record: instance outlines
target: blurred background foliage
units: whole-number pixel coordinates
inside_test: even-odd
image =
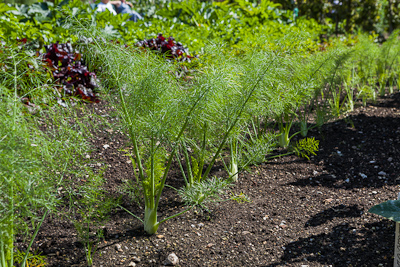
[[[293,9],[296,5],[299,9],[299,15],[314,19],[323,24],[335,24],[336,20],[340,26],[338,30],[340,33],[347,32],[353,32],[357,30],[360,30],[382,34],[385,32],[391,32],[400,26],[400,1],[394,0],[343,0],[339,1],[331,0],[299,0],[296,2],[292,0],[273,0],[273,2],[281,4],[283,9]]]
[[[229,11],[235,14],[233,17],[236,19],[242,15],[253,18],[255,16],[258,18],[246,21],[249,25],[254,27],[254,21],[263,23],[263,19],[274,20],[280,22],[289,22],[293,17],[293,10],[297,7],[299,16],[314,20],[320,24],[326,26],[325,31],[326,34],[337,34],[354,33],[360,30],[378,34],[382,36],[386,33],[390,33],[395,29],[400,27],[400,1],[396,0],[293,0],[228,0],[224,1],[220,0],[199,0],[195,1],[187,0],[130,0],[134,4],[136,10],[145,15],[152,18],[160,18],[160,14],[164,15],[164,18],[176,17],[178,21],[191,24],[198,20],[199,16],[206,18],[212,24],[220,13],[217,7],[230,7]],[[67,3],[78,7],[78,1],[84,10],[90,4],[98,3],[98,0],[3,0],[7,4],[20,4],[29,5],[39,2],[49,2],[55,7]],[[267,15],[257,11],[261,9],[267,10]]]
[[[174,1],[162,0],[137,0],[134,8],[146,18],[136,23],[128,20],[129,15],[120,15],[115,16],[108,12],[97,13],[94,9],[94,4],[87,1],[75,0],[53,1],[39,1],[31,5],[19,4],[0,4],[0,39],[7,40],[26,39],[38,48],[42,48],[44,44],[55,42],[77,41],[74,22],[78,20],[82,23],[95,24],[109,36],[129,45],[146,38],[154,38],[158,33],[162,33],[166,36],[173,36],[189,47],[191,51],[201,52],[204,47],[211,41],[216,43],[223,42],[239,53],[244,49],[259,49],[263,47],[277,46],[275,41],[288,33],[298,33],[303,37],[300,46],[307,50],[314,50],[318,48],[319,35],[326,30],[326,26],[318,24],[316,20],[300,17],[295,22],[292,10],[283,10],[280,5],[271,1],[262,1],[258,4],[248,0],[239,0],[219,2],[215,1],[206,1],[202,2],[197,0]],[[259,39],[266,40],[260,45]]]

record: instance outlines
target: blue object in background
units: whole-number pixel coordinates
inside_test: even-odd
[[[143,18],[140,14],[135,11],[131,9],[129,5],[125,3],[121,3],[121,4],[117,9],[117,13],[120,14],[131,14],[131,16],[129,20],[136,22],[139,20],[142,20]]]

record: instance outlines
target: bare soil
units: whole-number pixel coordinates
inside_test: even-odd
[[[226,201],[212,205],[210,213],[190,211],[161,225],[157,234],[149,236],[144,233],[141,223],[122,209],[115,209],[105,227],[105,237],[99,244],[93,262],[95,267],[128,266],[133,262],[138,266],[162,266],[169,253],[175,253],[179,259],[179,266],[386,266],[393,266],[395,223],[366,211],[372,206],[390,199],[396,199],[400,188],[400,94],[395,94],[358,108],[344,117],[325,124],[320,130],[314,129],[309,134],[320,141],[320,151],[309,160],[293,156],[278,158],[262,164],[240,174],[238,182],[231,192],[246,194],[252,201],[248,203],[238,203],[234,201]],[[45,220],[32,248],[47,256],[48,266],[86,266],[84,248],[77,238],[77,233],[72,223],[65,219],[52,215]],[[133,172],[129,159],[121,149],[129,147],[126,137],[114,130],[101,128],[93,140],[94,149],[91,156],[107,167],[104,176],[106,180],[105,188],[112,195],[119,195],[124,181],[132,178]],[[183,204],[171,188],[164,189],[159,215],[161,219],[183,209]],[[120,204],[136,215],[143,216],[143,208],[124,196]],[[183,183],[177,166],[174,167],[167,181],[171,185],[179,187]],[[99,114],[107,114],[110,110],[106,103],[93,106]],[[227,176],[217,168],[214,175]],[[118,251],[116,244],[122,245]]]

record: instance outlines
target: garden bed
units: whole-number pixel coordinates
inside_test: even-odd
[[[399,191],[400,177],[400,94],[380,98],[377,102],[358,108],[341,119],[324,124],[320,131],[314,128],[308,135],[320,140],[320,150],[311,160],[290,156],[274,159],[239,174],[239,179],[232,191],[236,193],[245,193],[252,202],[238,203],[231,200],[212,205],[211,212],[199,212],[192,210],[181,216],[170,220],[162,224],[155,235],[149,236],[145,234],[142,224],[122,209],[115,209],[105,227],[105,237],[98,245],[98,249],[93,259],[93,266],[133,266],[133,262],[138,266],[162,266],[169,253],[175,253],[180,261],[179,266],[353,266],[393,266],[395,223],[367,212],[372,206],[387,200],[396,198]],[[86,266],[85,253],[72,223],[53,214],[44,221],[32,248],[47,257],[48,266]],[[105,127],[96,132],[92,141],[95,148],[90,156],[99,162],[93,168],[98,169],[107,165],[104,175],[107,192],[114,196],[121,195],[121,188],[125,181],[133,177],[132,165],[122,149],[129,149],[127,137],[119,134],[117,130]],[[183,204],[172,189],[165,188],[159,210],[160,219],[174,214]],[[166,183],[177,187],[183,186],[180,170],[176,164],[171,171]],[[120,204],[135,214],[142,216],[143,209],[125,196]],[[91,105],[99,115],[112,114],[106,102]],[[222,167],[216,166],[213,175],[226,176]]]

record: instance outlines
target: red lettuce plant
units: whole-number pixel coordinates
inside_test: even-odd
[[[188,54],[188,49],[183,46],[181,42],[176,42],[174,38],[170,36],[167,40],[160,32],[156,38],[148,39],[143,40],[136,43],[138,47],[148,48],[151,50],[157,51],[165,55],[168,59],[172,59],[183,62],[186,61],[190,62],[193,57]]]
[[[96,88],[98,88],[96,81],[96,74],[93,72],[89,72],[86,66],[81,63],[81,54],[73,49],[72,45],[69,42],[62,44],[56,43],[45,46],[47,52],[43,55],[43,59],[52,72],[54,78],[63,85],[64,94],[81,97],[85,101],[98,103],[99,99],[96,95]]]

